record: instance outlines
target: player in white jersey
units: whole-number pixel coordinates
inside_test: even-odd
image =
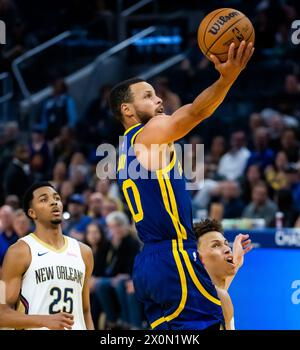
[[[248,235],[239,234],[235,238],[233,246],[233,253],[223,234],[223,230],[222,226],[217,220],[206,219],[194,225],[194,230],[197,241],[198,250],[200,258],[217,290],[217,293],[220,299],[225,322],[225,326],[226,330],[234,330],[234,311],[232,302],[228,290],[231,283],[239,268],[243,265],[244,255],[252,249],[251,241]]]
[[[72,330],[94,329],[90,312],[89,291],[88,283],[93,267],[93,256],[90,248],[77,240],[63,235],[61,226],[63,206],[59,195],[52,185],[48,183],[42,182],[33,185],[28,189],[24,197],[24,212],[34,221],[36,228],[34,232],[20,239],[8,249],[3,265],[3,279],[6,284],[6,300],[8,304],[24,310],[27,315],[47,315],[63,312],[74,315],[74,323]]]

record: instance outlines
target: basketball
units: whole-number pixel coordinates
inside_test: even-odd
[[[255,36],[255,32],[251,21],[240,11],[230,8],[221,8],[209,13],[201,22],[198,29],[198,44],[203,54],[209,59],[211,54],[215,55],[221,62],[227,61],[228,49],[231,43],[234,42],[236,46],[235,49],[236,51],[241,41],[245,40],[247,44],[251,41],[254,45]]]

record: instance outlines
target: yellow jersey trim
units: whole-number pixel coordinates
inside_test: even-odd
[[[130,132],[131,130],[140,125],[142,124],[140,123],[138,123],[130,127],[124,132],[124,136]]]
[[[167,173],[162,175],[162,178],[159,177],[158,179],[162,194],[164,204],[167,211],[171,218],[173,224],[176,231],[178,240],[179,250],[182,255],[189,274],[193,282],[201,294],[209,300],[215,304],[220,306],[221,304],[220,300],[208,293],[199,280],[194,270],[187,253],[183,247],[183,239],[187,239],[187,234],[185,229],[183,225],[181,224],[176,203],[176,200],[172,186],[172,184]]]
[[[173,151],[173,155],[172,159],[169,164],[165,167],[161,169],[156,170],[156,171],[158,178],[163,177],[161,176],[171,171],[173,168],[176,162],[177,156],[176,152],[175,151],[174,149]]]
[[[136,136],[144,129],[142,128],[140,129],[132,136],[131,141],[131,146],[133,146]]]
[[[165,173],[164,177],[167,187],[167,189],[171,203],[172,212],[175,217],[175,218],[180,230],[182,239],[187,239],[187,234],[185,229],[183,225],[181,224],[179,216],[177,207],[176,200],[172,186],[171,182],[167,173],[166,175]]]
[[[213,303],[219,306],[221,306],[221,301],[208,293],[199,280],[196,275],[187,253],[183,248],[183,246],[182,242],[179,242],[179,250],[182,255],[184,260],[190,276],[195,285],[201,294]]]
[[[173,214],[171,210],[169,201],[168,194],[164,178],[163,176],[159,176],[162,174],[158,174],[158,170],[157,172],[157,176],[161,192],[163,201],[165,208],[171,219],[177,235],[178,240],[182,240],[182,234],[180,230],[178,221],[176,217]]]
[[[187,285],[186,278],[182,263],[178,251],[177,244],[176,240],[172,240],[172,250],[175,261],[179,274],[182,293],[180,303],[176,310],[170,315],[165,317],[162,317],[155,321],[150,325],[152,329],[155,328],[164,322],[168,322],[177,317],[181,312],[184,308],[186,303],[187,297]]]
[[[30,236],[35,239],[35,240],[46,248],[56,253],[61,253],[65,251],[67,249],[68,245],[68,240],[67,238],[63,236],[64,241],[64,245],[59,249],[57,249],[47,243],[43,241],[39,238],[33,233],[31,233]]]

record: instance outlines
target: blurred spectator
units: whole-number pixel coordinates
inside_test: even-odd
[[[223,213],[223,218],[240,218],[244,207],[243,203],[239,196],[240,196],[240,188],[238,183],[234,181],[224,181],[220,183],[219,192],[219,196],[213,197],[211,201],[212,203],[216,202],[220,203],[223,207],[222,211]]]
[[[31,225],[30,219],[28,218],[22,209],[19,209],[15,211],[13,215],[13,228],[19,239],[30,233]]]
[[[299,211],[300,211],[300,185],[299,170],[297,164],[293,163],[288,163],[284,169],[285,177],[286,175],[287,185],[287,189],[291,191],[293,198],[294,203],[294,207]]]
[[[19,126],[17,122],[13,121],[11,122],[7,122],[3,127],[3,135],[1,135],[0,140],[0,176],[1,186],[3,182],[3,178],[6,170],[13,157],[15,147],[19,141],[20,133]]]
[[[13,208],[13,210],[16,210],[20,208],[20,198],[19,200],[18,196],[14,195],[8,195],[5,199],[5,205],[7,205]]]
[[[48,145],[45,139],[44,130],[39,126],[37,125],[33,127],[31,134],[31,139],[29,144],[30,148],[31,168],[32,172],[34,175],[35,180],[44,180],[48,179],[50,170],[51,160],[50,150]]]
[[[68,93],[68,89],[66,84],[64,80],[60,78],[61,79],[56,79],[52,85],[53,91],[52,96],[48,98],[46,102],[44,103],[41,115],[41,123],[45,130],[48,130],[46,135],[48,140],[52,140],[59,135],[60,129],[64,126],[68,126],[74,129],[75,126],[78,119],[77,114],[75,103],[73,99]]]
[[[242,131],[236,131],[231,136],[231,147],[230,151],[225,154],[221,157],[218,169],[218,174],[228,180],[235,180],[239,178],[243,173],[248,159],[250,155],[250,151],[245,147],[246,143],[245,142],[245,133]]]
[[[174,113],[181,105],[181,101],[178,95],[172,91],[171,90],[169,86],[169,82],[167,78],[162,76],[157,78],[156,78],[154,82],[154,86],[157,96],[158,96],[163,100],[164,112],[165,114],[170,115]]]
[[[103,196],[102,194],[98,192],[95,192],[90,195],[89,199],[88,212],[89,216],[95,220],[100,223],[102,218],[102,212]]]
[[[294,226],[299,215],[299,210],[296,209],[294,205],[293,198],[291,191],[290,191],[286,189],[280,189],[275,195],[275,201],[278,207],[278,210],[283,213],[283,227],[290,227],[288,228],[294,227]],[[275,226],[276,222],[274,222],[270,225]]]
[[[78,132],[78,136],[81,140],[86,142],[94,148],[103,143],[107,143],[115,145],[119,144],[118,143],[118,137],[122,134],[124,129],[121,124],[117,122],[110,112],[109,101],[108,97],[111,89],[111,85],[103,85],[99,91],[98,97],[90,103],[85,114],[85,117],[80,120],[77,127]],[[112,134],[111,130],[115,130]]]
[[[6,205],[5,205],[0,208],[0,267],[2,266],[3,260],[6,252],[10,245],[14,244],[18,239],[19,238],[13,228],[13,210],[10,206]]]
[[[53,142],[53,159],[55,164],[58,161],[64,161],[68,165],[70,161],[73,154],[73,153],[77,151],[79,147],[79,145],[74,135],[73,130],[67,126],[61,128],[59,135]]]
[[[114,199],[108,198],[104,198],[102,204],[102,216],[104,220],[105,220],[108,215],[113,212],[118,210],[118,204]]]
[[[244,203],[249,203],[251,200],[252,195],[252,191],[255,185],[259,183],[262,179],[262,175],[259,166],[254,164],[248,167],[245,177],[241,178],[242,199]]]
[[[285,174],[284,170],[286,167],[288,163],[288,159],[286,153],[281,151],[277,153],[275,160],[275,165],[273,166],[271,165],[266,168],[265,173],[265,177],[267,182],[271,188],[275,191],[277,191],[281,189],[286,188],[287,184],[286,174]]]
[[[280,100],[280,107],[283,112],[286,113],[294,115],[300,116],[300,83],[298,77],[294,74],[289,74],[285,77],[284,90],[280,92],[280,96],[278,97]]]
[[[117,205],[117,209],[114,210],[123,210],[123,204],[121,200],[120,199],[120,193],[119,188],[117,183],[106,178],[107,179],[97,179],[95,187],[95,191],[100,193],[102,194],[104,198],[112,199]]]
[[[53,177],[51,181],[52,184],[60,193],[63,182],[66,180],[67,174],[67,169],[66,164],[62,161],[58,161],[55,165],[53,169]]]
[[[254,112],[252,113],[251,113],[249,118],[249,122],[248,129],[249,127],[249,132],[247,136],[248,140],[247,144],[248,144],[249,149],[253,149],[254,147],[254,142],[253,138],[257,129],[261,127],[265,126],[264,121],[260,113]]]
[[[88,189],[88,174],[89,168],[85,165],[74,165],[70,170],[69,178],[74,188],[74,192],[81,194],[86,190]]]
[[[130,278],[132,271],[135,256],[139,252],[140,246],[138,240],[131,235],[129,221],[126,215],[121,212],[113,212],[108,215],[106,220],[111,236],[111,243],[113,247],[113,253],[109,264],[105,272],[106,277],[100,278],[96,285],[96,292],[102,307],[106,314],[107,320],[108,328],[115,328],[120,317],[123,321],[128,319],[126,312],[127,307],[124,309],[124,299],[119,297],[123,294],[124,286]]]
[[[252,193],[252,200],[250,204],[245,208],[241,217],[254,219],[259,218],[265,218],[266,227],[270,227],[271,223],[274,222],[275,214],[278,209],[276,204],[268,198],[268,190],[266,185],[263,181],[254,186]]]
[[[85,236],[84,242],[90,246],[92,250],[94,259],[94,267],[90,281],[90,291],[91,311],[94,324],[97,330],[98,326],[99,315],[102,310],[101,306],[98,299],[95,294],[95,288],[96,284],[100,277],[105,276],[105,271],[107,267],[107,261],[110,259],[108,255],[110,253],[111,255],[111,244],[106,238],[104,233],[98,224],[93,222],[87,226]]]
[[[15,148],[14,153],[14,157],[7,169],[4,176],[4,190],[6,195],[13,194],[17,195],[21,199],[26,190],[31,184],[33,181],[30,171],[29,161],[30,159],[30,151],[28,145],[23,143],[19,143]]]
[[[226,150],[225,145],[225,138],[222,136],[215,136],[212,141],[211,146],[209,151],[205,156],[205,163],[208,168],[210,168],[206,171],[209,173],[209,178],[214,178],[216,174],[218,168],[219,162],[221,158],[224,154]]]
[[[264,127],[259,127],[261,128],[256,129],[254,136],[254,150],[252,151],[247,163],[247,168],[251,165],[256,164],[259,166],[261,171],[265,171],[264,170],[267,166],[272,164],[274,160],[274,154],[273,150],[268,147],[269,140],[269,136],[268,129]]]
[[[92,220],[89,216],[85,215],[85,204],[84,197],[81,195],[76,193],[71,195],[68,202],[68,211],[70,215],[70,218],[64,222],[63,229],[64,233],[69,236],[82,241],[84,238],[84,233],[87,226]]]
[[[287,156],[289,162],[298,162],[300,153],[299,152],[299,143],[297,139],[295,131],[292,129],[288,129],[283,132],[283,133],[281,137],[281,150],[285,152]]]
[[[65,208],[67,207],[68,201],[70,197],[75,191],[74,192],[74,187],[71,181],[67,180],[65,181],[63,181],[60,188],[60,194],[62,202]]]
[[[267,124],[268,126],[270,138],[269,141],[269,145],[276,153],[280,148],[280,141],[283,130],[284,132],[285,126],[284,119],[280,113],[276,112],[269,120]]]

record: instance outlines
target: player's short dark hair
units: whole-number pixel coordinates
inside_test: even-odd
[[[115,118],[121,122],[123,122],[123,116],[121,112],[121,104],[124,103],[128,103],[132,102],[133,98],[130,88],[130,86],[137,83],[144,82],[145,80],[138,78],[130,78],[132,79],[125,80],[118,84],[113,87],[110,93],[109,100],[110,108]]]
[[[48,182],[44,181],[42,182],[36,182],[31,185],[26,191],[23,197],[23,209],[26,215],[31,219],[32,218],[28,215],[28,211],[30,208],[32,203],[33,197],[33,192],[39,188],[44,187],[50,187],[54,189],[55,189],[53,185]]]
[[[224,234],[224,231],[221,223],[218,221],[214,219],[211,219],[207,218],[202,220],[198,223],[195,223],[193,226],[194,232],[197,240],[202,236],[207,233],[209,232],[216,231],[221,233]]]

